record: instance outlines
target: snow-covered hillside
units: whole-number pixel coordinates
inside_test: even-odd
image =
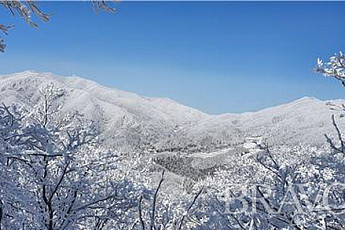
[[[297,226],[294,218],[300,211],[297,205],[279,205],[285,198],[286,186],[306,184],[307,188],[301,194],[309,200],[320,195],[319,190],[328,184],[334,189],[334,181],[344,184],[344,149],[339,147],[339,138],[333,138],[337,134],[331,119],[333,114],[341,133],[345,128],[344,100],[324,101],[306,97],[290,103],[251,113],[210,115],[164,98],[150,98],[106,87],[82,78],[57,76],[53,74],[27,71],[7,76],[0,76],[0,104],[0,123],[0,177],[4,188],[1,193],[3,218],[1,225],[6,229],[21,229],[24,222],[31,229],[93,229],[104,219],[109,227],[96,229],[114,229],[114,225],[122,229],[145,229],[145,223],[162,226],[169,223],[182,225],[184,219],[189,224],[201,218],[195,227],[161,227],[166,229],[238,229],[240,219],[244,223],[242,229],[252,226],[252,213],[261,218],[257,223],[264,223],[259,229],[288,229],[281,226]],[[226,193],[236,194],[239,188],[252,205],[265,205],[264,209],[247,209],[242,213],[227,212],[224,203],[234,204],[233,198]],[[310,210],[308,203],[303,201],[306,217],[305,226],[325,226]],[[320,202],[314,209],[336,224],[345,217],[332,213],[323,214],[326,206],[319,209]],[[279,213],[268,211],[265,204],[256,202],[258,195],[257,190]],[[343,189],[330,200],[333,205],[339,202]],[[280,221],[285,218],[279,225],[274,224],[270,228],[264,221]],[[328,144],[325,139],[325,133],[330,137]]]
[[[180,152],[210,152],[241,145],[248,136],[260,136],[267,140],[271,145],[304,143],[309,144],[320,144],[325,142],[324,134],[335,134],[330,120],[332,114],[336,114],[336,118],[340,126],[344,126],[342,105],[345,101],[340,100],[332,101],[323,101],[313,98],[306,97],[287,104],[262,110],[257,112],[234,114],[210,115],[165,98],[149,98],[112,88],[102,86],[92,81],[77,77],[63,77],[48,73],[39,73],[31,70],[6,76],[0,76],[0,101],[6,104],[19,104],[29,109],[35,106],[40,96],[39,89],[51,83],[66,91],[66,99],[63,104],[62,110],[65,114],[77,111],[89,119],[93,119],[101,124],[106,145],[124,152],[134,151]]]

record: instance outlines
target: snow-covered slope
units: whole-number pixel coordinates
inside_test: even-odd
[[[345,111],[343,105],[345,104],[345,100],[336,100],[324,101],[310,97],[304,97],[289,103],[278,106],[265,109],[257,112],[245,113],[236,115],[230,114],[221,115],[214,119],[220,122],[229,121],[233,122],[234,126],[245,132],[245,136],[261,136],[267,139],[270,144],[294,144],[303,143],[316,145],[325,143],[325,134],[330,135],[335,135],[335,130],[332,124],[331,117],[334,113],[337,124],[345,131],[345,118],[343,118]]]
[[[169,99],[163,98],[156,98],[142,97],[135,94],[111,88],[105,87],[91,81],[77,77],[63,77],[48,73],[39,73],[32,71],[25,71],[25,72],[4,76],[0,76],[0,101],[9,104],[17,103],[29,109],[37,104],[41,95],[39,89],[47,85],[52,83],[58,87],[64,89],[67,93],[62,109],[62,114],[71,113],[74,111],[84,114],[86,118],[95,120],[100,122],[103,128],[103,135],[108,146],[117,148],[122,151],[129,151],[147,149],[157,149],[162,151],[168,149],[185,148],[190,145],[201,146],[206,146],[211,142],[218,142],[218,135],[223,135],[223,132],[218,131],[216,127],[206,128],[205,131],[191,132],[192,127],[198,127],[199,120],[203,120],[210,116],[200,111],[177,103]],[[235,127],[230,125],[225,132],[227,135],[232,136],[239,132]],[[209,142],[204,142],[204,136],[208,138],[208,131],[215,133]]]
[[[77,111],[86,117],[100,122],[107,145],[123,151],[130,151],[155,150],[161,152],[167,151],[206,152],[240,145],[246,136],[259,135],[267,138],[270,144],[295,144],[300,142],[310,144],[317,144],[324,143],[324,133],[333,134],[334,132],[330,118],[335,113],[340,126],[344,128],[343,110],[342,105],[345,101],[323,101],[313,98],[303,98],[287,104],[262,110],[257,112],[236,114],[209,115],[165,98],[150,98],[119,90],[102,86],[92,81],[77,77],[63,77],[48,73],[38,73],[31,70],[6,76],[0,76],[0,101],[9,104],[17,103],[29,109],[37,103],[40,97],[39,89],[51,83],[65,90],[67,95],[62,108],[63,113],[69,113],[73,111]]]

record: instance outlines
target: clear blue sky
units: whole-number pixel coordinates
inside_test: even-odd
[[[345,2],[289,2],[241,2],[122,2],[117,5],[118,11],[114,14],[105,13],[95,14],[88,3],[84,2],[38,2],[45,11],[53,14],[49,23],[40,23],[40,29],[33,29],[14,17],[7,17],[5,22],[17,24],[15,28],[11,30],[9,36],[5,37],[8,47],[6,52],[0,55],[0,73],[5,74],[29,69],[67,75],[73,74],[97,81],[102,84],[148,96],[169,97],[179,102],[213,114],[228,112],[252,111],[280,104],[305,96],[312,96],[322,99],[344,98],[345,90],[335,81],[315,74],[311,71],[318,57],[324,58],[345,48]]]

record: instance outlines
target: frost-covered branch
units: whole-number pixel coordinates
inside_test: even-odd
[[[25,1],[17,0],[10,0],[8,1],[0,1],[0,6],[2,6],[4,10],[15,16],[21,17],[29,26],[37,28],[39,24],[32,19],[35,17],[44,22],[48,22],[51,16],[43,11],[38,5],[38,1],[32,0],[23,0]],[[115,12],[115,8],[109,5],[108,1],[100,0],[90,0],[94,9],[96,13],[101,10],[112,13]],[[5,25],[0,23],[0,31],[2,31],[4,35],[7,35],[9,29],[13,27],[13,25]],[[0,35],[0,52],[4,52],[6,47],[3,40]]]
[[[335,120],[335,118],[334,113],[331,117],[332,121],[332,123],[336,131],[338,139],[340,143],[340,148],[336,146],[336,145],[330,137],[329,138],[327,134],[325,134],[325,137],[327,141],[332,149],[342,153],[345,154],[345,145],[344,141],[342,137],[342,135],[338,126]]]
[[[316,72],[328,77],[332,77],[338,80],[342,83],[343,86],[345,86],[345,56],[342,52],[338,52],[340,53],[335,55],[331,56],[329,62],[325,63],[320,59],[317,60],[317,66],[315,69]]]

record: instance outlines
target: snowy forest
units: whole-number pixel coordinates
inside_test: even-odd
[[[166,98],[147,97],[105,86],[75,75],[63,76],[51,73],[29,70],[0,76],[0,230],[238,230],[345,230],[345,99],[323,101],[312,97],[304,97],[291,102],[253,112],[209,114]],[[135,76],[149,70],[146,85],[174,85],[172,80],[159,82],[158,77],[149,80],[153,67],[173,76],[182,74],[174,68],[179,63],[182,70],[197,68],[196,76],[205,82],[200,84],[205,91],[195,97],[207,95],[208,88],[215,91],[230,82],[241,83],[242,78],[231,81],[221,77],[211,79],[220,82],[217,88],[209,84],[203,72],[202,63],[209,65],[208,79],[215,74],[226,75],[221,70],[225,66],[236,76],[248,69],[257,78],[244,82],[248,88],[240,90],[244,94],[259,87],[265,93],[265,82],[283,78],[260,78],[260,73],[265,76],[265,64],[272,75],[290,74],[287,69],[298,70],[293,64],[291,53],[301,51],[304,60],[309,46],[318,47],[317,42],[307,44],[312,34],[299,18],[307,15],[303,3],[292,6],[280,17],[279,4],[266,5],[262,3],[242,6],[237,3],[215,6],[190,3],[180,6],[176,3],[169,5],[125,5],[123,9],[132,10],[131,17],[121,14],[118,22],[100,12],[117,12],[117,6],[113,2],[92,0],[91,5],[100,16],[96,19],[93,14],[87,16],[82,5],[50,4],[77,22],[52,20],[55,31],[44,26],[42,30],[49,35],[40,41],[31,33],[19,26],[24,35],[13,30],[13,25],[6,19],[0,23],[0,53],[5,55],[0,64],[8,57],[17,57],[7,63],[7,73],[19,63],[38,63],[46,69],[50,62],[66,71],[79,67],[87,72],[92,66],[99,71],[126,69],[123,73]],[[36,20],[47,23],[52,15],[40,9],[35,1],[16,1],[0,1],[3,11],[25,23],[37,28]],[[345,55],[341,52],[324,61],[318,58],[313,72],[339,82],[339,88],[345,87]],[[335,18],[324,28],[319,23],[323,20],[321,13],[334,9],[332,5],[316,5],[316,18],[322,18],[314,24],[317,31],[337,25],[334,37],[341,37]],[[253,18],[262,18],[257,9],[273,13],[252,26]],[[272,54],[263,46],[267,42],[284,46],[280,51],[271,45]],[[238,24],[232,25],[231,14],[223,9],[233,10]],[[133,57],[140,65],[130,65],[123,60]],[[103,25],[106,20],[114,20],[116,26]],[[250,95],[259,103],[260,97],[254,93]],[[299,32],[305,30],[311,33],[300,37]],[[306,42],[298,48],[297,38]],[[228,84],[232,91],[241,86]],[[46,60],[49,49],[54,58]],[[111,67],[104,67],[110,57]],[[109,51],[119,56],[109,56]],[[288,11],[293,18],[284,15]],[[183,79],[181,85],[189,83]],[[223,104],[225,99],[219,94]],[[210,9],[212,16],[206,14]],[[82,26],[78,20],[85,22]]]
[[[74,92],[61,87],[62,77],[34,77],[40,73],[25,72],[0,78],[1,97],[4,101],[0,108],[0,171],[1,175],[0,204],[0,228],[5,230],[36,229],[206,229],[345,229],[345,199],[345,143],[343,139],[344,127],[337,124],[343,119],[343,103],[339,104],[339,111],[328,109],[333,115],[327,117],[331,133],[321,133],[324,139],[322,145],[302,144],[273,144],[264,134],[243,138],[238,134],[222,134],[198,131],[186,140],[176,138],[188,130],[175,125],[167,132],[166,137],[157,137],[157,141],[143,124],[130,124],[129,118],[121,117],[116,128],[126,127],[121,131],[126,140],[120,149],[120,144],[112,145],[109,135],[104,135],[106,123],[90,119],[80,110],[64,109],[68,95]],[[341,53],[334,56],[325,64],[319,59],[316,72],[335,78],[344,84],[345,56]],[[190,165],[196,164],[193,156],[199,159],[199,164],[209,164],[213,166],[197,170]],[[231,160],[219,167],[212,161],[223,161],[224,154],[230,155]],[[201,142],[193,142],[193,135],[203,135]],[[86,83],[79,79],[75,79],[80,89]],[[212,135],[216,139],[211,139],[205,133]],[[171,148],[161,148],[169,143]],[[115,137],[124,140],[120,134]],[[160,138],[168,138],[163,143]],[[225,142],[231,138],[231,144]],[[210,159],[207,154],[215,156]],[[40,81],[38,90],[36,83]],[[275,117],[276,124],[279,119]]]

